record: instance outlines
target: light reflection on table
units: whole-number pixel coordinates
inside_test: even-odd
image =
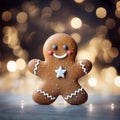
[[[65,102],[63,101],[62,97],[59,97],[55,103],[51,105],[38,105],[32,101],[31,96],[31,94],[14,94],[7,92],[3,92],[5,93],[0,93],[0,120],[43,120],[47,120],[45,119],[52,120],[68,120],[66,119],[73,120],[119,120],[120,118],[120,101],[119,96],[103,96],[98,94],[90,95],[88,100],[87,103],[86,103],[82,105],[69,105]]]

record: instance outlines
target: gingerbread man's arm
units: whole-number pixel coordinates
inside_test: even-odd
[[[78,63],[80,64],[80,68],[81,70],[79,71],[82,71],[81,76],[85,75],[89,73],[92,67],[92,63],[88,60],[82,60]]]
[[[28,64],[28,68],[30,71],[31,72],[35,75],[38,75],[39,77],[38,72],[38,68],[40,71],[40,67],[44,65],[40,65],[44,62],[38,59],[33,59],[31,60],[30,61]]]

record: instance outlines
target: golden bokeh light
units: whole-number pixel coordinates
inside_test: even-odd
[[[83,49],[78,51],[77,58],[78,60],[85,59],[89,59],[93,64],[95,61],[97,50],[94,48],[90,47],[88,48],[87,48],[83,50]]]
[[[17,29],[15,27],[11,26],[12,27],[8,26],[5,26],[3,29],[3,35],[4,33],[3,39],[3,43],[7,44],[10,48],[14,48],[15,46],[19,44],[18,35]]]
[[[3,34],[6,34],[4,35],[9,36],[12,32],[12,28],[9,26],[5,26],[3,29]]]
[[[81,35],[80,37],[79,33],[72,33],[71,35],[76,42],[77,43],[79,43],[81,40]]]
[[[116,9],[115,12],[115,14],[117,18],[120,18],[120,9]]]
[[[12,13],[9,11],[4,11],[2,14],[2,20],[6,22],[9,22],[7,21],[11,20],[12,16]]]
[[[120,87],[120,76],[117,76],[114,81],[114,84],[118,87]]]
[[[120,1],[117,1],[116,4],[116,8],[115,13],[116,17],[120,18]]]
[[[102,70],[102,75],[104,80],[109,84],[113,84],[113,80],[114,80],[117,74],[117,73],[116,69],[112,66],[108,67],[107,68]]]
[[[120,16],[120,0],[116,0],[113,6],[108,6],[109,4],[102,3],[98,5],[94,2],[83,0],[75,0],[71,1],[69,6],[68,2],[64,2],[60,0],[52,0],[44,3],[32,1],[27,1],[21,2],[20,6],[5,8],[1,13],[1,19],[3,23],[1,29],[3,34],[1,39],[1,43],[3,49],[0,52],[0,56],[2,59],[0,62],[0,74],[3,74],[7,82],[6,83],[10,85],[15,87],[23,85],[20,89],[22,90],[24,89],[28,91],[34,89],[39,83],[39,79],[33,75],[26,69],[27,65],[26,61],[27,61],[34,56],[45,57],[41,55],[39,56],[39,49],[42,49],[42,44],[44,44],[44,38],[53,33],[61,33],[65,32],[69,34],[75,40],[78,45],[78,53],[75,61],[79,61],[82,59],[87,59],[91,61],[93,65],[91,72],[86,76],[84,78],[80,78],[80,80],[85,79],[81,85],[86,85],[90,86],[87,88],[92,94],[94,89],[96,92],[106,94],[110,93],[115,94],[120,94],[119,90],[120,86],[120,76],[118,76],[119,72],[119,67],[118,63],[119,57],[119,45],[116,45],[119,40],[120,32],[119,22]],[[34,54],[35,50],[33,50],[37,43],[41,45],[36,46],[38,49],[38,53]],[[109,104],[110,109],[114,109],[114,103]],[[25,108],[24,107],[24,101],[21,101],[21,109]],[[89,104],[90,111],[93,111],[93,105]],[[0,88],[2,85],[3,89],[5,85],[6,89],[7,88],[5,84],[1,85],[0,82]],[[36,39],[34,46],[31,45]],[[8,78],[13,79],[10,81],[8,81]],[[9,75],[13,75],[12,77],[7,77]],[[26,84],[22,85],[24,80]],[[32,81],[36,79],[38,80],[38,81]],[[43,85],[42,81],[40,85]],[[7,54],[6,52],[10,50]],[[118,39],[118,41],[115,40]]]
[[[30,17],[34,17],[39,15],[40,11],[40,8],[33,4],[35,3],[31,2],[27,2],[29,1],[25,2],[24,3],[22,6],[23,10],[26,11],[28,12],[26,13],[28,13]]]
[[[25,23],[27,21],[28,17],[27,13],[25,12],[19,12],[17,15],[16,20],[17,18],[18,23]]]
[[[106,39],[102,41],[102,46],[101,47],[105,50],[110,50],[112,46],[112,43],[107,39]]]
[[[81,3],[85,1],[83,0],[74,0],[74,2],[79,3]]]
[[[116,8],[119,9],[120,7],[120,1],[117,1],[116,4]]]
[[[96,35],[102,37],[106,36],[108,32],[108,28],[104,25],[101,25],[97,27],[96,30]]]
[[[10,44],[11,40],[11,36],[4,36],[3,39],[3,43],[8,44]]]
[[[119,54],[119,52],[117,48],[113,47],[112,47],[110,51],[108,51],[109,55],[113,58],[117,57]]]
[[[14,47],[13,50],[13,54],[18,57],[23,58],[25,61],[28,57],[28,55],[27,51],[22,49],[20,45],[18,45]]]
[[[44,7],[41,12],[42,12],[42,17],[51,17],[52,15],[52,9],[49,7]]]
[[[96,9],[96,16],[99,18],[105,18],[107,14],[107,12],[105,8],[101,7],[100,7]]]
[[[52,1],[50,5],[51,9],[55,11],[57,11],[61,8],[61,4],[59,0],[52,0]]]
[[[70,23],[71,23],[72,28],[77,29],[81,27],[82,26],[82,22],[80,18],[76,17],[75,17],[73,18],[72,18]]]
[[[12,72],[16,71],[17,67],[16,62],[12,60],[10,61],[8,61],[7,66],[8,71]]]
[[[88,83],[91,87],[95,87],[97,84],[97,79],[94,77],[90,78],[89,77]]]
[[[65,31],[65,27],[62,23],[58,22],[60,23],[52,24],[51,23],[51,28],[53,28],[55,32],[64,32]]]
[[[24,59],[20,58],[16,60],[17,69],[19,70],[23,70],[26,66],[26,63]]]
[[[107,28],[111,29],[115,27],[116,24],[114,19],[110,18],[108,18],[105,23],[105,24],[107,27]]]

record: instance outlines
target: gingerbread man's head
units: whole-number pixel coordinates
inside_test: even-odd
[[[55,34],[49,37],[46,41],[43,48],[43,53],[46,61],[50,60],[55,61],[63,60],[67,59],[71,60],[75,60],[76,55],[77,51],[77,46],[74,40],[69,35],[62,33],[58,33],[56,34]]]

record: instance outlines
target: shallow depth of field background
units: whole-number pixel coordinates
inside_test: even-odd
[[[44,60],[44,57],[42,53],[42,48],[46,39],[51,35],[58,32],[64,32],[72,36],[75,40],[78,46],[78,52],[76,60],[84,59],[88,59],[92,61],[93,67],[90,73],[86,76],[79,80],[80,84],[90,93],[108,94],[119,95],[120,93],[120,54],[119,56],[120,48],[120,0],[11,0],[13,1],[5,0],[0,0],[0,91],[9,91],[15,93],[19,92],[26,93],[32,92],[39,84],[39,78],[31,74],[27,69],[27,64],[30,59],[35,58]]]

